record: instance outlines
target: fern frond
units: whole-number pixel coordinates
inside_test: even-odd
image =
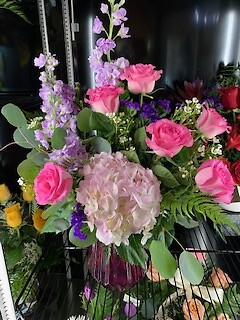
[[[240,230],[238,228],[230,219],[222,208],[215,202],[209,197],[200,193],[191,193],[181,196],[169,193],[164,195],[163,199],[161,203],[161,211],[166,210],[172,214],[177,221],[177,215],[185,216],[190,219],[204,220],[208,219],[212,221],[217,232],[221,234],[222,226],[226,225],[233,229],[237,234],[240,234]]]
[[[25,14],[23,10],[22,4],[22,0],[0,0],[0,10],[1,8],[9,10],[14,13],[16,14],[26,21],[27,23],[31,23]]]

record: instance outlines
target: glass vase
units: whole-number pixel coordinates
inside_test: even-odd
[[[111,248],[111,255],[108,262],[104,248],[100,243],[101,242],[97,242],[89,248],[88,255],[88,267],[91,274],[96,281],[100,283],[107,288],[120,291],[124,291],[129,289],[139,282],[143,278],[145,274],[145,270],[139,266],[133,265],[127,262],[120,258],[115,249],[113,245]]]

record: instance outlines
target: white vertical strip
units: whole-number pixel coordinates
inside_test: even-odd
[[[45,56],[46,55],[49,53],[49,45],[47,28],[46,17],[45,4],[44,0],[38,0],[38,7],[39,19],[40,29],[42,37],[43,52]]]
[[[16,318],[13,301],[10,288],[9,282],[6,265],[4,256],[1,241],[0,243],[0,310],[2,317],[3,320],[16,320]]]

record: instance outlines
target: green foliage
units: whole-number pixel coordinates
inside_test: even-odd
[[[27,158],[31,160],[35,165],[39,166],[43,166],[45,162],[49,159],[48,154],[46,152],[42,152],[39,150],[33,149],[27,154]]]
[[[23,126],[17,128],[14,132],[13,137],[15,142],[19,145],[24,148],[29,149],[35,148],[38,149],[38,145],[35,139],[34,130],[32,129],[28,129],[27,125],[23,125]]]
[[[90,142],[92,147],[93,147],[94,151],[97,153],[105,152],[110,153],[112,152],[111,144],[105,139],[101,137],[96,137],[98,136],[94,137],[93,137]]]
[[[193,254],[187,251],[183,251],[180,255],[179,262],[179,266],[181,271],[183,275],[191,284],[196,285],[200,284],[203,278],[204,274],[204,270],[202,265],[201,262],[196,259]]]
[[[87,224],[84,224],[81,229],[81,230],[87,237],[86,241],[81,240],[78,238],[74,236],[73,231],[74,233],[74,228],[71,228],[69,234],[69,239],[71,243],[78,247],[82,248],[86,248],[88,247],[97,241],[95,232],[90,232],[89,228]]]
[[[151,168],[153,172],[166,187],[174,188],[175,187],[179,186],[179,183],[173,175],[167,168],[160,164],[156,164]]]
[[[40,170],[40,167],[36,166],[34,162],[31,162],[33,161],[29,159],[25,159],[18,165],[17,170],[18,174],[25,180],[29,182],[33,183]]]
[[[67,134],[66,135],[66,130],[63,128],[60,127],[55,129],[51,139],[52,147],[53,148],[58,150],[63,148],[66,143],[65,138]]]
[[[223,225],[228,225],[239,234],[239,231],[235,224],[231,221],[225,213],[223,209],[215,202],[211,198],[200,193],[195,193],[191,192],[184,194],[176,193],[178,192],[172,193],[169,192],[165,194],[161,203],[161,211],[166,210],[172,214],[177,222],[178,218],[178,215],[181,215],[191,219],[195,217],[200,221],[210,219],[214,224],[214,226],[221,235],[221,231],[220,227]]]
[[[10,124],[16,127],[21,127],[27,124],[27,120],[24,115],[20,108],[13,104],[9,103],[2,108],[1,112],[2,114],[7,120]]]
[[[19,16],[23,19],[28,23],[31,23],[25,14],[23,8],[22,4],[22,0],[0,0],[0,8],[7,9],[11,11]]]
[[[141,244],[140,240],[138,235],[131,235],[129,239],[130,244],[128,245],[121,244],[118,248],[117,245],[115,248],[119,256],[124,260],[132,264],[138,265],[142,267],[142,268],[146,268],[146,264],[148,259],[148,256],[145,250]]]
[[[153,240],[151,243],[150,248],[151,260],[153,264],[153,265],[162,277],[167,278],[173,278],[177,269],[177,265],[176,261],[170,252],[165,245],[165,243],[160,241]]]

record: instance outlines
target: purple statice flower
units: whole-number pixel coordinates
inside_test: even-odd
[[[85,285],[84,290],[84,294],[87,300],[92,300],[94,298],[95,294],[94,289],[92,287]]]
[[[111,39],[99,38],[96,43],[96,44],[100,51],[101,50],[104,54],[108,54],[111,50],[112,52],[115,47],[116,47],[116,43],[112,40]]]
[[[203,100],[203,104],[206,104],[212,108],[218,109],[222,109],[223,107],[221,103],[219,98],[217,97],[208,97],[210,98],[206,98]]]
[[[83,241],[85,241],[87,240],[87,236],[81,230],[81,228],[83,224],[86,219],[86,216],[83,209],[81,209],[81,206],[78,202],[76,205],[76,210],[72,212],[71,223],[71,225],[74,229],[73,235]]]
[[[119,101],[121,102],[121,105],[127,106],[129,108],[135,109],[136,111],[140,111],[140,104],[137,102],[135,102],[124,100]]]
[[[127,33],[129,32],[129,27],[125,27],[124,24],[124,23],[122,23],[117,35],[117,37],[118,35],[121,39],[128,38],[131,36]]]
[[[101,20],[96,16],[94,20],[93,27],[93,31],[94,33],[99,34],[103,31],[103,24]]]
[[[126,304],[124,310],[125,314],[129,317],[132,317],[136,315],[137,311],[137,307],[131,302],[127,303]]]
[[[46,63],[46,58],[41,52],[38,58],[36,57],[34,60],[34,65],[37,67],[39,67],[39,69],[44,67]]]
[[[151,122],[154,122],[160,119],[160,118],[156,109],[154,103],[146,104],[148,103],[143,103],[142,108],[140,115],[142,118],[146,118],[151,120]]]
[[[121,8],[117,10],[112,14],[113,18],[113,23],[115,26],[122,25],[120,24],[124,21],[128,21],[127,20],[126,14],[127,12],[125,8]]]
[[[108,5],[103,3],[101,3],[101,8],[100,9],[103,14],[105,14],[109,12]]]
[[[156,106],[159,106],[164,108],[167,114],[170,114],[171,112],[171,110],[170,101],[166,99],[162,99],[164,100],[159,100],[156,102]]]

